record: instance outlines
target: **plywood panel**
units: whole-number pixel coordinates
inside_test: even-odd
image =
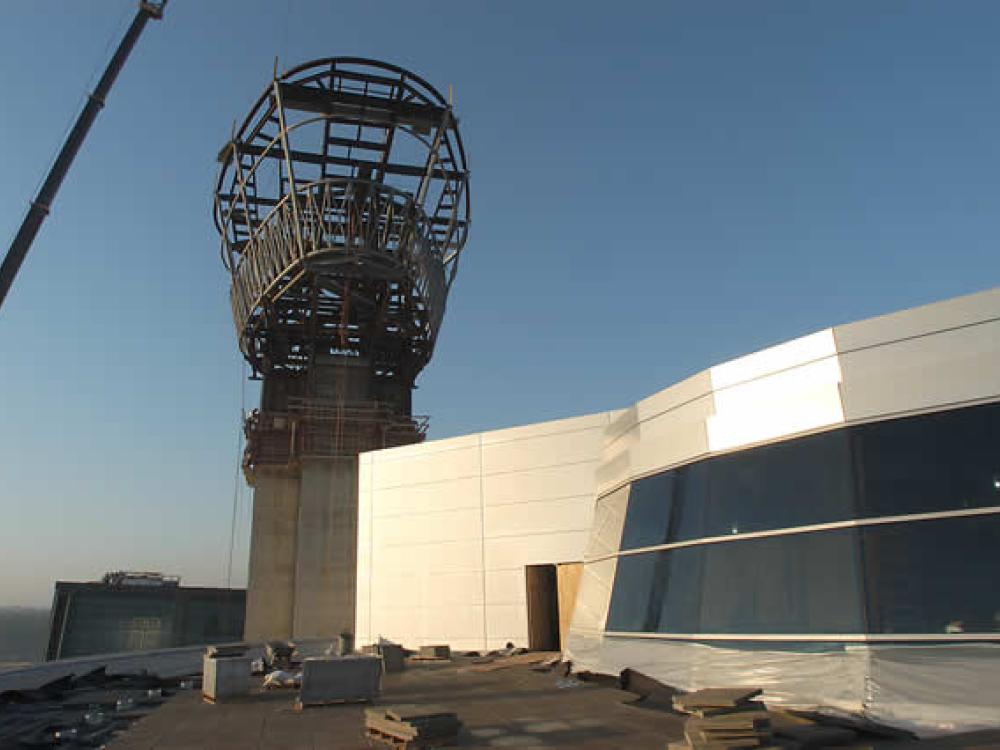
[[[573,612],[575,606],[583,565],[581,561],[571,563],[561,563],[557,565],[557,580],[559,627],[560,649],[565,649]]]

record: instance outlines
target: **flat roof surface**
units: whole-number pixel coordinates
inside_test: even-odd
[[[604,684],[571,680],[572,687],[562,687],[561,670],[541,672],[521,663],[481,672],[470,658],[456,657],[450,662],[409,662],[405,672],[384,675],[382,695],[373,705],[405,704],[430,705],[455,711],[464,724],[458,748],[551,748],[663,750],[669,742],[683,742],[683,726],[687,716],[665,710],[631,705],[639,696]],[[365,738],[364,730],[364,704],[342,704],[293,710],[298,690],[261,691],[261,678],[255,678],[250,697],[217,704],[204,703],[200,690],[179,692],[162,706],[107,743],[109,750],[232,750],[248,748],[279,748],[283,750],[353,750],[391,747]],[[1000,750],[1000,730],[988,730],[922,740],[888,739],[866,734],[839,746],[844,750],[955,750],[963,749]]]
[[[574,687],[559,688],[560,672],[535,672],[528,666],[513,666],[489,672],[473,672],[471,659],[456,658],[453,662],[411,662],[404,672],[384,675],[382,695],[374,705],[401,703],[444,706],[456,712],[465,726],[458,746],[473,748],[529,748],[533,747],[663,749],[667,741],[682,738],[684,717],[625,705],[624,701],[636,699],[634,694],[592,683],[579,683]],[[364,704],[345,704],[292,710],[297,690],[260,691],[258,679],[249,698],[213,705],[203,701],[199,690],[183,692],[107,744],[111,750],[148,750],[278,748],[282,750],[347,749],[391,746],[368,743],[364,735]]]

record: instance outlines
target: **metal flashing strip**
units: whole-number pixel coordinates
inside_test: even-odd
[[[670,640],[683,641],[717,641],[804,642],[899,643],[940,642],[1000,642],[1000,632],[990,633],[963,633],[943,634],[939,633],[919,634],[736,634],[685,634],[606,631],[602,635],[613,638]]]
[[[868,518],[860,518],[794,527],[700,538],[615,552],[591,558],[585,558],[584,563],[587,564],[613,558],[688,547],[761,538],[766,538],[856,527],[862,527],[898,523],[917,522],[950,518],[956,518],[1000,514],[1000,504],[978,508],[930,512]]]

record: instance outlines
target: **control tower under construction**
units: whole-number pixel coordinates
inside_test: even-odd
[[[246,417],[244,471],[254,491],[246,622],[246,638],[324,637],[354,630],[359,452],[422,441],[428,421],[412,414],[413,381],[431,357],[469,227],[469,177],[464,150],[450,102],[419,76],[393,65],[359,58],[331,58],[306,63],[280,75],[269,84],[219,155],[221,166],[215,197],[215,219],[222,241],[222,259],[231,275],[231,304],[240,350],[262,385],[260,406]]]

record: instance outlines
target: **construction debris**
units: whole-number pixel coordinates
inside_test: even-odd
[[[558,652],[539,651],[524,653],[503,657],[487,657],[483,659],[473,659],[474,664],[462,671],[477,672],[489,672],[517,666],[525,666],[545,664],[548,669],[560,662],[561,656]]]
[[[302,676],[301,672],[294,673],[283,670],[274,670],[265,676],[262,686],[262,690],[268,690],[288,688],[300,688]]]
[[[761,694],[763,690],[756,688],[710,688],[674,696],[673,703],[675,710],[692,715],[685,723],[684,731],[686,743],[669,743],[668,750],[738,750],[744,748],[757,748],[769,745],[772,739],[770,720],[765,703],[751,700]]]
[[[366,733],[369,738],[387,743],[403,750],[410,750],[456,744],[462,724],[455,713],[439,706],[423,706],[406,704],[366,709]]]
[[[108,675],[104,666],[76,677],[71,675],[53,680],[35,689],[0,691],[0,748],[33,747],[49,747],[55,744],[77,748],[94,748],[103,746],[113,735],[126,729],[135,721],[159,707],[178,685],[179,679],[163,679],[148,673]]]
[[[295,654],[295,644],[284,640],[271,640],[265,643],[265,649],[264,660],[266,665],[271,669],[282,669],[287,670],[291,669],[293,665],[292,661]]]
[[[362,653],[368,655],[376,655],[381,657],[383,661],[383,668],[385,673],[393,673],[403,671],[406,665],[405,661],[407,652],[401,645],[382,639],[378,642],[380,643],[368,645],[362,647]]]
[[[411,657],[413,660],[436,661],[443,661],[451,659],[450,645],[428,645],[420,647],[419,653]]]

